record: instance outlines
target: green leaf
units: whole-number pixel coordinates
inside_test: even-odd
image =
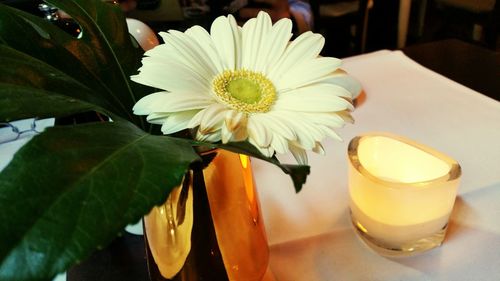
[[[194,141],[193,144],[195,145],[208,147],[213,148],[219,148],[231,151],[237,153],[244,154],[266,161],[275,165],[279,167],[282,171],[290,176],[293,182],[295,190],[298,194],[302,188],[303,184],[305,184],[307,177],[310,173],[310,166],[304,165],[299,165],[281,164],[276,157],[269,158],[260,153],[261,152],[251,144],[247,142],[234,142],[226,144],[218,144],[198,142]]]
[[[71,1],[63,0],[46,0],[47,3],[56,6],[70,15],[82,27],[82,35],[80,40],[84,42],[94,51],[96,67],[93,72],[104,74],[106,78],[106,82],[111,84],[111,88],[122,94],[122,97],[127,97],[124,102],[125,107],[131,109],[136,101],[136,97],[132,89],[129,77],[132,73],[136,73],[141,61],[136,58],[141,58],[143,52],[137,44],[134,45],[125,23],[125,17],[118,5],[112,5],[99,0],[75,0]]]
[[[1,86],[0,101],[4,106],[0,111],[9,110],[9,119],[19,119],[29,117],[37,117],[36,112],[25,111],[23,104],[32,103],[37,106],[35,102],[42,98],[41,94],[45,94],[48,100],[52,99],[51,95],[57,94],[61,96],[66,96],[68,100],[80,100],[95,104],[112,112],[116,112],[115,107],[111,104],[95,95],[92,90],[80,82],[42,61],[36,59],[4,45],[0,45],[0,82]],[[38,113],[42,112],[43,117],[57,117],[61,109],[54,106],[46,106],[48,107],[38,108]],[[74,112],[81,112],[80,108],[71,107],[66,109],[66,113],[72,113],[69,109],[78,109]],[[29,88],[38,93],[39,96],[31,95]],[[34,96],[34,100],[29,99]]]
[[[292,179],[296,193],[300,192],[307,179],[307,177],[310,173],[310,166],[306,165],[301,165],[281,164],[277,164],[279,163],[273,162],[278,160],[274,158],[271,159],[275,160],[273,161],[267,161],[270,162],[278,166],[282,169],[282,171],[289,175]]]
[[[150,210],[152,205],[163,203],[171,189],[179,183],[191,163],[200,159],[187,141],[163,136],[153,136],[145,133],[130,123],[106,122],[64,127],[54,127],[35,137],[17,153],[11,163],[0,175],[0,280],[48,280],[71,265],[91,254],[98,247],[107,245],[129,222],[136,221]]]
[[[124,16],[116,5],[106,4],[99,0],[88,0],[58,1],[46,1],[60,7],[75,18],[82,27],[82,38],[74,38],[46,20],[0,4],[0,43],[25,54],[25,58],[31,56],[33,61],[42,61],[84,85],[93,92],[92,99],[82,99],[88,102],[94,103],[108,110],[145,128],[143,118],[132,115],[132,107],[137,99],[151,92],[150,88],[139,85],[132,85],[129,76],[137,72],[143,52],[128,34]],[[30,68],[13,68],[22,77],[21,69],[30,73]],[[51,76],[41,76],[40,88],[45,89],[43,82]],[[0,77],[4,76],[4,70],[0,70]],[[5,80],[2,81],[9,84],[14,82]],[[64,94],[62,90],[57,92]]]
[[[34,117],[41,118],[65,116],[70,114],[91,111],[97,111],[102,113],[106,112],[95,105],[62,95],[30,87],[5,84],[0,82],[0,120],[9,122],[13,120]]]

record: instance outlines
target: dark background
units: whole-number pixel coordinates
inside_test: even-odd
[[[494,34],[494,38],[489,44],[484,36],[478,40],[473,40],[472,31],[475,23],[484,26],[485,32],[497,27],[500,17],[497,7],[495,12],[484,14],[476,14],[463,9],[440,5],[436,0],[427,0],[423,32],[418,32],[417,14],[419,5],[421,0],[414,0],[412,4],[411,14],[409,22],[407,42],[407,46],[446,39],[454,38],[496,51],[499,51],[498,29]],[[365,51],[368,52],[383,49],[396,49],[399,4],[399,0],[375,0],[373,7],[368,14],[368,21],[366,47]],[[358,54],[359,50],[353,49],[349,22],[339,22],[329,26],[325,35],[327,41],[323,54],[338,57],[345,57]],[[221,14],[221,7],[224,1],[212,1],[212,13],[205,17],[193,18],[185,21],[167,22],[151,22],[141,18],[157,32],[173,28],[182,30],[194,24],[209,25],[213,17]],[[42,0],[0,0],[0,3],[5,3],[42,16],[37,6]],[[139,10],[154,10],[158,5],[159,0],[137,0]],[[340,0],[310,0],[319,3],[337,2]],[[491,23],[486,20],[490,17],[494,17],[495,27],[490,27]]]

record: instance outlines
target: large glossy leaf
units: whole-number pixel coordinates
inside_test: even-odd
[[[97,106],[66,96],[31,87],[22,86],[0,83],[0,120],[8,122],[14,120],[34,117],[41,118],[64,116],[74,113],[93,111],[97,111],[103,113],[107,112]]]
[[[190,163],[199,158],[186,141],[163,136],[151,136],[129,123],[107,122],[64,127],[54,127],[37,136],[17,153],[8,167],[0,175],[0,280],[47,280],[74,263],[86,257],[100,245],[104,246],[129,223],[140,218],[154,205],[164,201],[171,188],[179,184]]]
[[[55,104],[51,106],[48,102],[53,100],[53,95],[65,96],[67,100],[77,100],[86,101],[107,109],[111,112],[115,112],[115,106],[102,99],[84,84],[46,63],[4,45],[0,45],[0,82],[1,86],[0,99],[2,106],[0,109],[0,116],[4,116],[4,111],[9,111],[8,119],[0,119],[6,121],[29,117],[56,117],[60,116],[62,110],[66,113],[72,113],[72,108],[76,112],[80,112],[82,108],[68,107],[63,109],[55,107]],[[27,111],[26,104],[38,105],[37,110],[33,112]],[[39,104],[44,94],[48,97],[45,103]]]
[[[132,84],[128,77],[136,72],[140,62],[142,51],[129,36],[123,15],[118,7],[95,0],[55,1],[48,1],[56,6],[60,6],[77,20],[82,27],[82,38],[73,38],[54,25],[41,18],[8,7],[0,4],[0,44],[6,45],[38,61],[42,61],[84,85],[92,91],[94,100],[85,100],[99,105],[137,124],[141,124],[143,119],[132,115],[131,110],[135,100],[152,91],[146,87]],[[51,78],[47,76],[41,78]]]
[[[113,89],[118,92],[119,96],[126,108],[130,110],[136,101],[138,93],[137,89],[133,89],[129,76],[137,71],[140,65],[140,59],[143,52],[135,41],[131,40],[127,27],[125,23],[125,18],[118,5],[113,5],[97,0],[75,0],[71,1],[63,0],[46,0],[46,2],[55,6],[63,10],[72,16],[75,21],[79,23],[82,29],[82,35],[80,39],[94,51],[94,56],[96,68],[91,71],[96,73],[100,73],[101,77],[105,77],[105,82]]]

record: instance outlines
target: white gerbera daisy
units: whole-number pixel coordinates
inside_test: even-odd
[[[290,43],[292,24],[289,19],[282,19],[273,25],[268,14],[262,12],[239,28],[231,15],[218,17],[211,26],[210,34],[199,26],[194,26],[183,33],[175,30],[160,34],[165,43],[146,52],[139,74],[131,77],[133,81],[164,90],[144,97],[134,107],[134,114],[147,116],[149,122],[162,125],[162,133],[169,134],[188,128],[195,129],[197,140],[223,143],[247,140],[269,157],[276,153],[292,152],[299,163],[307,163],[306,149],[322,153],[321,141],[327,136],[340,139],[334,130],[352,120],[348,112],[353,109],[351,101],[357,89],[349,91],[346,86],[352,84],[345,72],[339,69],[341,63],[340,59],[318,56],[324,44],[324,37],[307,31]]]

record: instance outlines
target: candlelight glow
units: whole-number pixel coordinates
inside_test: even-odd
[[[349,146],[349,186],[351,201],[351,211],[356,228],[367,238],[378,245],[383,245],[387,248],[410,252],[422,250],[437,246],[442,242],[448,219],[454,204],[460,173],[460,166],[452,159],[432,149],[403,138],[386,134],[368,134],[352,140]]]
[[[429,181],[447,174],[450,169],[450,164],[429,153],[423,153],[423,151],[415,147],[397,140],[382,136],[376,136],[364,140],[362,144],[358,148],[358,153],[361,164],[366,170],[376,177],[389,181],[407,183],[412,183]]]

